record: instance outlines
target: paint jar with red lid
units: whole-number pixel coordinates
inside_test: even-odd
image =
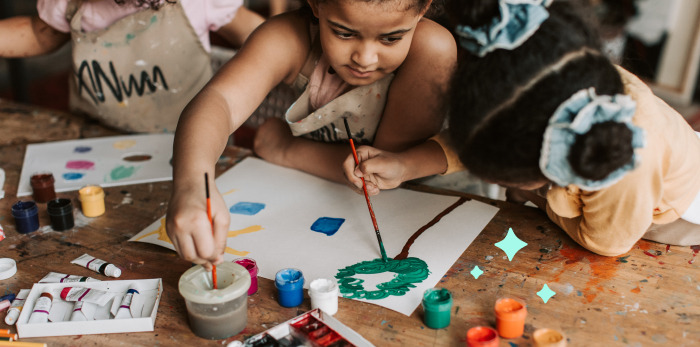
[[[71,200],[62,198],[52,200],[47,203],[47,209],[50,219],[52,228],[57,231],[61,231],[73,228],[74,224],[73,207]]]
[[[55,180],[52,173],[48,172],[44,172],[40,173],[37,173],[31,176],[30,180],[30,184],[32,188],[34,201],[38,203],[45,203],[51,200],[56,199],[56,195],[54,185]]]

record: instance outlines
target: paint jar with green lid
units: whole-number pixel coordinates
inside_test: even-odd
[[[425,291],[422,300],[422,305],[424,312],[424,322],[429,328],[436,329],[441,329],[449,326],[453,301],[452,295],[450,291],[444,288],[432,288]]]

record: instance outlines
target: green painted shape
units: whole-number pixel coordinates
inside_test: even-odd
[[[129,34],[126,34],[126,38],[125,40],[127,44],[136,37],[135,36],[135,35],[131,33],[127,33]]]
[[[374,300],[383,299],[390,296],[403,296],[412,288],[416,288],[415,284],[420,283],[426,279],[430,274],[427,264],[423,260],[416,258],[410,257],[402,260],[395,260],[387,257],[387,262],[380,258],[368,261],[363,261],[359,263],[339,270],[335,277],[338,281],[340,292],[345,298]],[[390,272],[397,274],[392,280],[378,284],[376,290],[369,290],[364,288],[363,284],[364,280],[352,276],[359,274],[376,274]]]
[[[110,175],[111,180],[115,181],[131,177],[135,172],[137,167],[133,166],[125,166],[121,165],[111,170]]]

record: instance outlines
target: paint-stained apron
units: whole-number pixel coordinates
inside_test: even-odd
[[[82,9],[77,9],[81,1],[72,1],[66,13],[71,29],[74,77],[70,79],[70,103],[71,109],[97,118],[106,124],[121,129],[134,132],[174,132],[181,111],[212,76],[210,58],[188,20],[180,3],[166,4],[158,10],[147,9],[121,19],[105,29],[86,33],[81,30]]]
[[[310,112],[309,86],[307,77],[301,76],[307,81],[304,91],[285,113],[285,118],[289,125],[294,136],[300,136],[317,141],[326,142],[348,141],[349,137],[345,127],[346,119],[353,139],[361,144],[372,144],[383,113],[389,88],[395,74],[391,74],[367,86],[355,87],[314,111]],[[312,68],[318,61],[321,53],[319,41],[315,40],[313,47],[302,71],[309,70],[307,66],[312,62]],[[300,78],[298,77],[293,85],[298,86]]]

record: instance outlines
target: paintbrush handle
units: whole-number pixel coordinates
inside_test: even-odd
[[[367,191],[366,184],[364,177],[361,177],[364,195],[366,199],[367,204],[375,231],[378,232],[378,227],[371,203],[369,196]],[[356,165],[359,165],[359,161],[353,139],[349,139],[353,155]],[[379,237],[379,234],[376,235]]]
[[[209,191],[208,179],[208,175],[205,171],[205,180],[206,198],[207,212],[208,220],[212,230],[212,234],[214,234],[214,228],[212,216],[211,211],[211,203]],[[217,289],[217,276],[216,267],[217,266],[213,265],[212,272],[213,289]]]

